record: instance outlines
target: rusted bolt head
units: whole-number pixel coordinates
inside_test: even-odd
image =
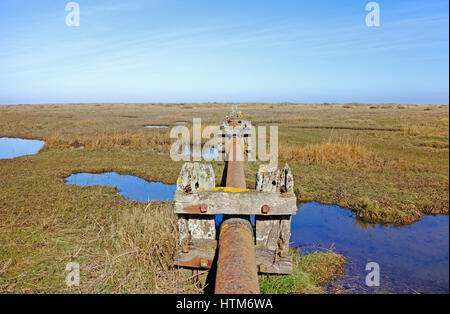
[[[182,253],[189,253],[190,249],[190,239],[187,238],[182,241],[181,246]]]
[[[259,267],[259,272],[263,273],[266,272],[267,272],[267,266],[263,264],[260,264]]]
[[[205,268],[207,268],[208,264],[208,260],[206,259],[201,259],[200,262],[200,267]]]
[[[201,204],[200,207],[200,212],[202,213],[206,213],[208,210],[208,205],[206,204]]]
[[[268,205],[263,205],[261,208],[262,215],[263,214],[268,214],[271,210],[272,208]]]
[[[185,243],[184,243],[181,245],[182,253],[189,253],[190,249],[190,248],[189,244]]]

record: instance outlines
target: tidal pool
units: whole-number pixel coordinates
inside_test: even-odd
[[[116,187],[121,195],[130,200],[144,202],[154,201],[153,200],[166,202],[173,201],[174,195],[176,189],[176,185],[170,185],[159,182],[149,182],[136,176],[126,175],[121,175],[114,172],[109,172],[107,173],[97,174],[81,173],[72,175],[66,178],[66,184],[72,184],[85,187],[88,186],[102,185],[107,186]]]
[[[300,206],[296,216],[292,216],[292,225],[291,246],[298,247],[303,252],[332,248],[337,252],[349,258],[343,278],[337,283],[348,289],[349,293],[373,293],[377,292],[394,293],[449,293],[449,216],[426,216],[420,221],[411,225],[398,227],[367,223],[357,220],[349,211],[336,206],[328,206],[315,203],[309,203]],[[366,287],[365,282],[366,275],[370,272],[365,269],[367,262],[377,262],[380,267],[380,287]]]
[[[23,156],[37,154],[42,148],[45,144],[45,141],[36,140],[32,140],[16,138],[0,138],[0,159],[10,159]]]

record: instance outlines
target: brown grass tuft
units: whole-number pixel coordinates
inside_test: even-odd
[[[377,155],[360,144],[341,141],[327,141],[321,143],[309,144],[305,146],[285,145],[280,145],[279,150],[279,156],[282,161],[289,161],[293,160],[302,161],[312,164],[323,164],[328,163],[335,164],[342,163],[340,164],[351,165],[373,162],[377,160]]]
[[[82,120],[74,122],[75,127],[76,126],[93,125],[97,125],[104,124],[104,121],[100,120],[91,120],[87,119],[89,120]]]
[[[160,119],[165,120],[169,120],[184,121],[186,120],[186,116],[178,115],[164,115],[160,117]]]
[[[438,129],[429,127],[419,126],[408,126],[404,127],[403,132],[405,136],[437,136],[442,135],[440,131]]]
[[[99,292],[120,293],[188,293],[199,292],[194,285],[189,284],[189,279],[182,270],[173,267],[173,257],[176,250],[178,235],[176,218],[171,204],[164,203],[158,204],[153,203],[145,207],[137,207],[123,212],[118,218],[115,224],[111,225],[103,256],[104,264],[103,272],[100,277],[100,281],[95,284]]]

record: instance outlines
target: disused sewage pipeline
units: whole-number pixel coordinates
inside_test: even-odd
[[[234,217],[228,216],[223,219],[220,230],[218,247],[219,245],[215,290],[215,294],[255,294],[259,293],[258,274],[256,263],[254,236],[253,227],[249,221],[249,217]],[[236,160],[242,151],[242,146],[234,139],[232,143],[233,149],[227,151],[228,160],[227,163],[226,186],[241,189],[246,189],[245,179],[242,161]]]
[[[248,154],[254,152],[253,138],[251,136],[251,121],[242,118],[240,111],[235,110],[227,114],[226,119],[218,128],[218,151],[226,155],[226,180],[225,187],[215,187],[215,177],[212,164],[184,163],[177,181],[177,190],[174,197],[175,205],[175,212],[178,216],[179,244],[174,264],[180,267],[199,269],[211,269],[214,260],[217,260],[217,269],[215,281],[215,294],[253,294],[261,292],[258,285],[258,273],[277,274],[292,274],[292,261],[289,251],[291,216],[297,212],[296,199],[293,187],[293,176],[288,164],[282,169],[272,165],[260,165],[256,178],[255,190],[246,189],[246,182],[243,169],[244,151]],[[217,242],[215,219],[216,215],[224,215]],[[255,215],[255,225],[250,224],[249,215]]]

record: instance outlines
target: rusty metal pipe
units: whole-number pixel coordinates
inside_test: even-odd
[[[238,139],[233,139],[232,144],[231,142],[232,147],[226,147],[227,155],[227,165],[228,163],[226,182],[226,186],[229,187],[244,189],[246,188],[245,176],[243,166],[243,161],[238,156],[243,156],[243,149],[241,144]]]
[[[257,294],[260,292],[259,288],[253,232],[253,228],[247,217],[239,218],[235,217],[225,219],[221,226],[219,238],[219,247],[215,291],[216,294]],[[228,148],[228,163],[227,178],[226,182],[228,187],[232,187],[245,189],[246,187],[243,165],[243,161],[236,159],[242,148],[241,142],[234,139],[232,143],[233,147],[234,156],[230,158],[230,151]]]
[[[223,222],[220,233],[215,292],[217,294],[260,294],[256,264],[255,248],[252,227],[248,220],[240,218],[230,218]]]

